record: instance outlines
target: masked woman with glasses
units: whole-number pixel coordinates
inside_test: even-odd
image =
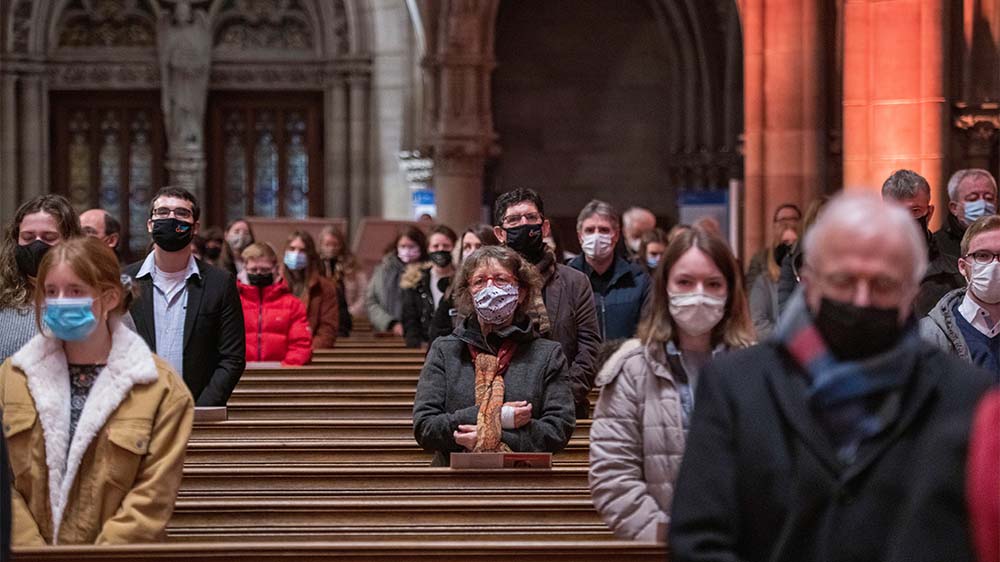
[[[81,232],[78,216],[66,199],[58,195],[43,195],[28,200],[17,209],[13,221],[7,227],[0,245],[0,327],[0,361],[11,355],[37,334],[37,325],[32,304],[38,268],[44,255],[52,248],[68,238],[80,236]]]
[[[409,265],[401,277],[400,286],[402,290],[402,321],[406,346],[413,348],[428,344],[432,338],[431,330],[436,311],[451,283],[455,270],[453,259],[453,251],[458,238],[455,232],[447,226],[439,225],[432,230],[428,238],[428,253],[429,261]]]
[[[182,477],[184,455],[193,420],[193,400],[184,382],[165,361],[156,356],[138,334],[120,324],[133,293],[124,286],[114,251],[97,239],[85,237],[62,242],[46,253],[38,269],[33,302],[40,332],[0,367],[0,402],[13,479],[13,544],[18,545],[144,543],[163,541]]]
[[[663,542],[675,481],[680,467],[700,370],[714,355],[727,349],[748,347],[755,341],[739,268],[725,241],[695,226],[672,239],[654,275],[652,308],[640,325],[637,338],[625,341],[600,370],[594,386],[601,388],[590,434],[590,484],[595,507],[618,538]]]
[[[498,246],[486,246],[470,255],[463,264],[454,288],[455,304],[466,319],[451,335],[435,340],[430,349],[417,386],[413,414],[415,439],[424,449],[434,452],[433,465],[448,466],[451,452],[558,452],[566,445],[575,427],[574,400],[565,381],[567,365],[559,343],[538,337],[526,312],[526,305],[540,289],[540,280],[535,269],[512,250]]]

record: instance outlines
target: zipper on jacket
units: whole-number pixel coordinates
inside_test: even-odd
[[[604,295],[600,295],[601,311],[601,337],[602,341],[606,341],[606,330],[607,332],[606,323],[606,304]]]
[[[258,287],[260,299],[258,311],[257,340],[257,346],[258,354],[257,361],[261,362],[262,346],[262,323],[263,319],[264,287]]]

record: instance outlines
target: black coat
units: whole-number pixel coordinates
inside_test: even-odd
[[[431,271],[428,267],[421,272],[419,280],[411,286],[402,287],[402,310],[401,321],[403,326],[405,343],[407,347],[417,347],[432,340],[431,332],[435,311],[431,282]]]
[[[673,562],[796,561],[845,562],[882,560],[914,486],[913,467],[927,447],[931,432],[942,420],[961,415],[968,425],[978,398],[989,388],[989,375],[936,349],[924,348],[907,386],[903,389],[899,417],[886,431],[861,445],[856,463],[844,468],[808,406],[804,374],[782,348],[771,342],[727,355],[705,368],[699,384],[685,456],[677,482],[670,535]]]
[[[960,245],[966,229],[953,214],[948,213],[946,223],[938,231],[933,234],[933,240],[938,250],[943,254],[952,258],[956,261],[960,256],[961,252]]]
[[[242,306],[233,276],[222,270],[206,264],[198,260],[199,276],[191,276],[187,282],[188,297],[184,327],[183,377],[198,406],[224,406],[242,375],[246,363],[245,334]],[[152,294],[153,289],[151,275],[146,275],[136,279],[141,292],[131,305],[130,309],[138,334],[156,351],[154,312]],[[143,263],[137,262],[126,267],[125,273],[135,278]]]

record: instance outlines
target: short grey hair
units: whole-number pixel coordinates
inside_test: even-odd
[[[970,168],[956,171],[950,178],[948,182],[947,189],[949,201],[953,202],[958,201],[959,197],[958,193],[961,183],[967,179],[973,177],[983,177],[987,178],[992,186],[995,195],[997,192],[997,183],[993,176],[989,171],[979,168]]]
[[[831,236],[829,231],[836,227],[853,233],[873,235],[885,238],[897,232],[903,236],[910,249],[912,269],[911,278],[914,285],[919,285],[926,271],[928,263],[926,236],[920,233],[916,222],[906,210],[895,204],[887,204],[871,193],[859,194],[850,193],[836,196],[823,208],[813,226],[806,232],[803,242],[804,259],[813,267],[822,256],[819,246],[823,240]]]
[[[609,203],[595,199],[586,204],[578,216],[576,228],[578,232],[581,231],[583,221],[595,215],[603,217],[609,220],[612,224],[615,231],[619,231],[621,226],[619,216],[615,208]]]
[[[633,206],[625,211],[622,216],[622,223],[625,228],[630,228],[634,222],[641,217],[645,217],[650,219],[655,225],[656,219],[655,214],[648,209],[641,207]]]
[[[900,200],[911,199],[921,193],[927,194],[930,197],[930,186],[926,179],[914,171],[906,169],[901,169],[892,173],[885,181],[882,186],[881,193],[883,199]]]

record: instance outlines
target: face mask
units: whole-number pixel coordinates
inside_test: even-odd
[[[542,234],[542,224],[524,224],[514,227],[505,229],[507,246],[520,254],[530,262],[535,263],[541,260],[546,247]]]
[[[582,236],[582,250],[587,257],[592,259],[596,258],[601,259],[608,257],[613,251],[612,240],[612,236],[607,234],[594,233]]]
[[[514,284],[498,286],[492,284],[489,284],[474,295],[474,305],[481,322],[492,325],[501,325],[507,323],[513,316],[516,310],[518,302],[518,286]]]
[[[96,328],[97,322],[92,310],[93,298],[89,297],[82,298],[46,298],[43,319],[43,323],[52,333],[54,337],[64,341],[78,341],[86,339]]]
[[[1000,303],[1000,263],[992,260],[989,264],[967,263],[967,266],[971,266],[971,273],[968,281],[970,288],[975,296],[984,302],[990,304]]]
[[[659,257],[655,258],[651,257],[647,257],[646,260],[647,265],[650,269],[654,269],[658,266],[660,259]]]
[[[833,354],[841,360],[853,360],[870,357],[888,350],[901,338],[904,329],[899,320],[899,308],[860,307],[823,297],[815,321],[817,329]]]
[[[273,273],[267,272],[268,273],[254,274],[247,274],[248,281],[251,286],[262,288],[272,285],[274,281]]]
[[[429,258],[434,265],[443,268],[450,266],[452,263],[452,255],[450,251],[438,251],[429,253]]]
[[[971,224],[981,217],[994,214],[996,210],[995,205],[983,199],[970,202],[966,202],[963,204],[964,210],[964,217],[967,226]]]
[[[284,264],[289,270],[298,271],[305,269],[308,263],[308,257],[305,253],[297,251],[286,251],[284,255]]]
[[[637,252],[640,250],[642,241],[640,237],[635,239],[628,239],[627,244],[628,248],[633,252]]]
[[[414,262],[420,258],[420,250],[417,248],[408,247],[404,248],[399,248],[397,251],[397,256],[404,264],[408,264]]]
[[[725,310],[726,299],[698,292],[669,295],[670,301],[669,308],[671,316],[680,330],[691,336],[701,336],[711,331],[723,318]]]
[[[20,271],[25,275],[29,277],[37,277],[38,268],[45,254],[51,247],[50,245],[41,240],[37,239],[29,244],[23,246],[19,244],[15,246],[15,260]]]
[[[240,234],[229,235],[226,239],[231,248],[238,253],[240,252],[252,243],[250,235],[247,233],[238,233]]]
[[[170,252],[177,252],[190,245],[193,237],[193,225],[175,218],[155,219],[153,225],[152,237],[156,245],[165,251]]]
[[[781,266],[785,258],[788,254],[790,250],[791,246],[788,244],[783,243],[775,246],[774,257],[775,261],[778,266]]]
[[[214,246],[207,246],[205,249],[205,257],[210,260],[217,260],[221,255],[222,248]]]

